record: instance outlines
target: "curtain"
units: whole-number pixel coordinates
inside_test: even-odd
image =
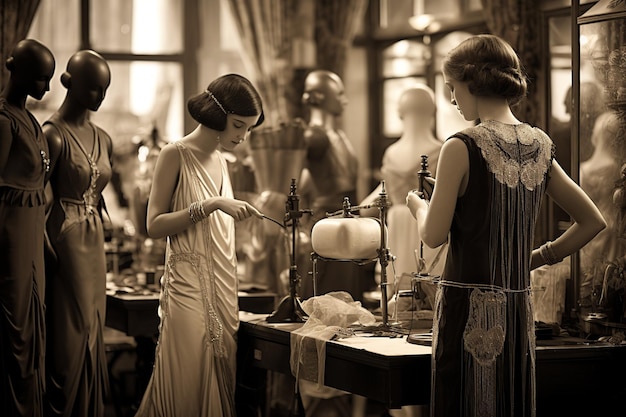
[[[9,56],[16,43],[25,38],[27,34],[41,0],[0,0],[0,50],[2,57],[0,76],[0,88],[3,88],[9,76],[9,73],[4,64],[6,60]]]
[[[501,37],[510,43],[519,55],[529,80],[528,97],[514,109],[518,117],[531,124],[536,124],[540,123],[539,108],[539,99],[536,80],[540,70],[540,41],[539,24],[540,20],[538,0],[481,0],[487,25],[491,33]]]
[[[367,8],[367,0],[316,0],[315,27],[315,37],[317,48],[317,67],[335,72],[343,79],[348,48],[350,48],[359,24],[362,22],[364,14]]]
[[[341,77],[344,71],[347,53],[367,6],[367,0],[229,0],[229,4],[244,47],[247,60],[254,73],[255,81],[264,99],[266,114],[266,126],[276,126],[301,115],[301,98],[303,75],[310,70],[320,68],[333,71]]]
[[[231,11],[243,45],[247,62],[254,73],[256,85],[263,97],[266,120],[265,125],[276,126],[291,119],[292,115],[285,97],[285,92],[293,77],[291,61],[291,22],[295,20],[298,9],[298,0],[230,0]]]

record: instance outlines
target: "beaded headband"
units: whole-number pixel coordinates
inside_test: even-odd
[[[224,114],[228,114],[228,112],[227,112],[219,101],[212,92],[208,89],[206,89],[205,92],[209,94],[209,95],[214,101],[222,111]]]

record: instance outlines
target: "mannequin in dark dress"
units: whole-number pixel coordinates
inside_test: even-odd
[[[106,266],[102,217],[103,202],[101,193],[111,178],[112,141],[108,134],[89,121],[89,114],[100,107],[111,79],[109,66],[101,56],[89,49],[75,52],[69,60],[66,71],[61,75],[61,82],[67,89],[66,97],[60,108],[44,124],[44,132],[48,142],[51,158],[51,174],[50,178],[53,200],[46,228],[56,262],[47,269],[47,297],[46,320],[48,334],[46,355],[47,403],[47,416],[85,416],[100,417],[104,415],[104,399],[108,379],[103,338],[106,298]]]
[[[48,147],[38,122],[25,106],[28,95],[39,101],[49,89],[49,82],[54,73],[55,60],[49,49],[35,40],[25,39],[16,45],[6,63],[11,76],[0,97],[0,414],[10,416],[43,416],[44,366],[44,346],[45,340],[44,307],[45,280],[44,276],[45,176],[49,166]]]

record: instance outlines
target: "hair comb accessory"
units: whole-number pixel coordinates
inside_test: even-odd
[[[228,114],[228,112],[227,112],[219,101],[212,92],[208,89],[206,89],[205,92],[209,94],[209,95],[214,101],[222,111],[224,114]]]

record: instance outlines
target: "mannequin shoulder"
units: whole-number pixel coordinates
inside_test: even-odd
[[[107,149],[110,155],[113,151],[113,147],[114,147],[112,138],[111,137],[106,131],[99,127],[95,127],[97,128],[99,138],[104,142],[104,145]]]
[[[329,146],[330,140],[328,135],[325,129],[319,126],[310,126],[305,129],[304,136],[305,141],[308,151],[306,156],[310,159],[316,159],[322,157],[325,153]]]
[[[43,123],[42,130],[47,141],[50,151],[54,153],[55,150],[58,155],[63,146],[63,136],[59,130],[56,126],[50,123]]]
[[[328,139],[328,134],[324,128],[320,126],[311,125],[311,126],[306,127],[304,133],[304,137],[307,142],[328,142],[329,138]]]

